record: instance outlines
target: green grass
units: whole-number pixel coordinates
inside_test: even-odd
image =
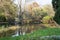
[[[0,40],[39,40],[39,38],[37,37],[45,36],[58,35],[60,35],[60,28],[48,28],[44,29],[40,29],[36,31],[35,31],[32,33],[27,34],[23,36],[13,37],[8,37],[0,38]],[[48,40],[47,38],[46,40]],[[50,40],[52,40],[51,38]],[[45,39],[44,38],[44,40],[45,40]]]
[[[47,28],[45,29],[40,29],[36,31],[32,32],[34,33],[28,34],[26,35],[29,35],[30,37],[34,37],[43,36],[47,36],[56,35],[60,35],[60,28]]]

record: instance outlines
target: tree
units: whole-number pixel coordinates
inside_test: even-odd
[[[45,13],[44,10],[39,7],[34,7],[32,10],[34,14],[35,18],[40,18],[42,15],[43,17],[47,15],[46,11]]]
[[[4,16],[6,19],[6,21],[11,22],[13,20],[15,19],[16,15],[17,8],[15,4],[14,5],[13,0],[0,0],[0,16]],[[8,20],[12,20],[10,21]]]
[[[52,0],[52,4],[55,11],[55,15],[54,19],[59,25],[60,23],[60,0]]]
[[[44,5],[43,8],[43,9],[48,15],[49,16],[54,17],[55,13],[52,6],[47,4],[48,5]]]
[[[9,0],[10,1],[4,0],[2,0],[0,6],[4,11],[4,12],[7,17],[7,14],[11,14],[9,15],[14,14],[16,13],[16,6],[13,2]]]
[[[52,0],[52,3],[53,7],[55,10],[59,8],[60,6],[60,0]]]

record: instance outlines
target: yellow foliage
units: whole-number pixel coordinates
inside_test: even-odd
[[[47,16],[43,17],[42,21],[44,22],[42,23],[48,23],[51,18],[50,16]]]
[[[31,10],[41,10],[41,8],[39,7],[35,7]]]
[[[48,15],[50,16],[54,16],[55,13],[52,6],[50,5],[44,5],[43,8],[44,11],[47,12]]]
[[[43,12],[47,12],[47,10],[43,8],[42,7]]]

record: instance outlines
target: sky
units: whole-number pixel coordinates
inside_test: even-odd
[[[30,0],[32,1],[28,1],[27,3],[36,2],[40,4],[41,5],[51,4],[52,0]]]
[[[51,4],[52,0],[36,0],[40,5]]]
[[[26,0],[26,4],[32,3],[33,2],[37,2],[40,6],[48,4],[51,4],[52,0]],[[13,1],[17,4],[18,4],[19,0],[17,0]],[[22,4],[23,6],[25,2],[23,1],[25,0],[22,0]]]

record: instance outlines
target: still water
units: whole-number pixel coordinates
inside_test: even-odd
[[[35,24],[31,25],[27,24],[28,25],[23,25],[19,26],[20,28],[15,31],[14,35],[11,36],[13,37],[21,35],[25,35],[27,33],[33,33],[33,31],[40,29],[42,29],[47,28],[41,24]],[[17,27],[17,26],[16,25],[16,27]]]

